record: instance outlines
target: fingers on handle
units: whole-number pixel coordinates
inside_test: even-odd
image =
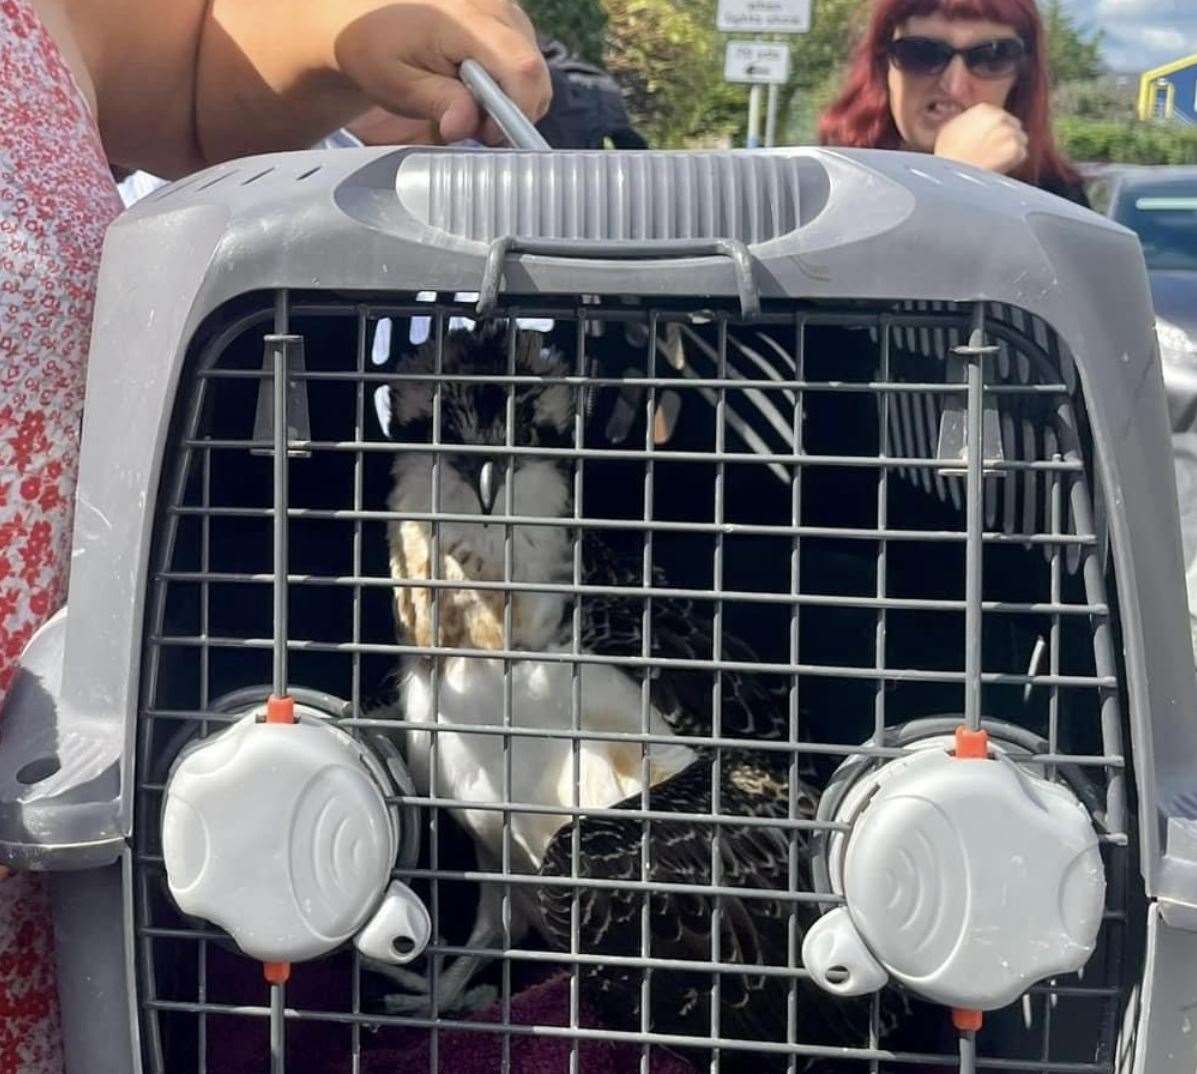
[[[467,58],[477,59],[521,110],[535,121],[545,113],[551,99],[551,82],[529,21],[510,0],[444,0],[444,7],[432,7],[427,24],[413,28],[409,16],[399,20],[393,13],[377,12],[372,19],[362,19],[339,40],[336,55],[341,69],[374,101],[405,116],[434,120],[446,141],[476,136],[484,130],[484,116],[467,88],[456,78],[459,65]],[[401,30],[409,31],[405,43],[395,44]],[[498,135],[493,125],[486,128],[487,134]]]
[[[452,142],[475,136],[483,120],[482,112],[468,89],[455,77],[427,73],[411,80],[405,87],[405,96],[414,114],[433,120],[445,142]]]
[[[538,48],[520,33],[512,29],[495,35],[491,40],[479,43],[474,56],[520,109],[534,122],[539,120],[547,111],[553,95],[547,65]]]

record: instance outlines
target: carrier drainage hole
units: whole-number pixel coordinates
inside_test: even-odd
[[[392,943],[392,947],[395,953],[401,957],[405,957],[411,954],[415,947],[415,941],[409,937],[401,936],[393,939]]]
[[[831,984],[840,985],[847,983],[850,977],[850,973],[846,967],[841,965],[837,965],[829,968],[826,972],[826,978]]]
[[[61,767],[61,762],[55,755],[34,760],[21,767],[16,774],[17,781],[23,785],[33,785],[39,783],[58,772]]]

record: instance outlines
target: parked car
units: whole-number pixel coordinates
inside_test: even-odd
[[[1093,207],[1134,230],[1139,235],[1147,264],[1173,439],[1173,459],[1177,486],[1192,642],[1197,657],[1197,166],[1135,166],[1107,165],[1087,170],[1087,188]]]
[[[1139,235],[1148,267],[1173,432],[1197,431],[1197,166],[1113,168],[1095,174],[1088,189],[1094,208],[1132,229]]]

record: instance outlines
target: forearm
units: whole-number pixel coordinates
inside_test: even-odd
[[[173,177],[191,171],[202,164],[194,126],[194,59],[207,0],[157,0],[153,8],[141,0],[70,0],[69,12],[72,29],[95,89],[97,120],[106,154],[114,164]]]
[[[327,0],[213,0],[201,28],[195,64],[195,142],[204,164],[263,151],[305,148],[363,113],[372,103],[350,80],[335,69],[335,59],[327,45],[331,30],[319,22]]]
[[[105,147],[113,163],[174,177],[222,160],[255,152],[306,147],[379,103],[403,115],[433,120],[447,141],[475,135],[498,139],[493,123],[480,130],[482,118],[468,91],[456,78],[459,63],[471,56],[483,62],[525,112],[537,119],[549,105],[550,83],[528,19],[511,0],[65,0],[96,89],[98,116]]]
[[[71,0],[71,18],[96,90],[97,118],[106,152],[114,164],[174,177],[235,156],[265,151],[305,147],[364,112],[371,102],[331,65],[335,61],[321,36],[331,32],[316,21],[329,0]]]
[[[412,119],[434,120],[440,136],[450,140],[478,135],[495,142],[501,135],[491,120],[487,123],[457,75],[460,63],[470,57],[481,61],[526,114],[538,119],[547,110],[552,86],[530,22],[515,0],[213,0],[202,29],[196,79],[197,142],[206,161],[272,148],[301,148],[379,105]]]

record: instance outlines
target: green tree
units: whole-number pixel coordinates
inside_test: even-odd
[[[563,42],[579,55],[593,63],[602,63],[607,14],[601,0],[524,0],[523,6],[539,31]]]
[[[622,86],[631,118],[655,146],[675,146],[719,143],[737,128],[742,93],[722,81],[723,58],[722,43],[714,27],[714,0],[605,0],[608,17],[605,64]]]
[[[1089,119],[1131,122],[1137,118],[1137,85],[1132,85],[1129,78],[1115,76],[1106,76],[1098,79],[1066,82],[1059,85],[1052,94],[1053,112],[1058,116],[1073,116]]]
[[[867,20],[869,5],[858,0],[813,0],[811,29],[808,33],[790,38],[791,78],[780,92],[778,126],[779,140],[783,142],[813,141],[818,115],[834,95],[854,46]]]
[[[1056,122],[1056,133],[1062,147],[1074,160],[1089,162],[1110,162],[1148,164],[1197,164],[1197,129],[1186,125],[1100,120],[1067,115]]]
[[[1041,5],[1041,14],[1044,22],[1048,49],[1048,66],[1053,85],[1080,80],[1092,80],[1098,78],[1104,70],[1100,55],[1103,34],[1099,31],[1087,32],[1078,27],[1062,6],[1062,0],[1045,0]]]

